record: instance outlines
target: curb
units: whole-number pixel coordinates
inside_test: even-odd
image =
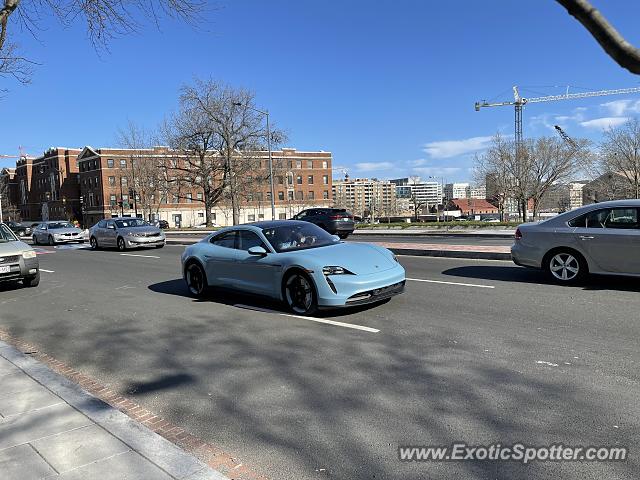
[[[513,239],[515,233],[487,233],[461,232],[458,233],[454,232],[442,232],[434,231],[434,233],[420,232],[410,232],[392,233],[388,231],[376,232],[369,231],[367,232],[359,232],[356,230],[352,235],[361,236],[385,236],[392,237],[397,236],[420,237],[434,237],[457,238],[488,238]]]
[[[449,258],[492,260],[511,260],[511,253],[495,252],[469,251],[460,251],[428,249],[414,249],[386,247],[396,255],[405,256],[427,256]],[[172,240],[167,238],[166,243],[173,245],[181,245],[186,246],[197,242],[183,239],[181,240]]]
[[[411,249],[387,247],[387,248],[397,255],[404,256],[426,256],[448,258],[470,259],[491,260],[511,260],[511,253],[495,252],[467,251],[435,250],[433,249]]]
[[[32,378],[77,410],[120,440],[141,455],[176,479],[231,480],[219,472],[212,469],[200,460],[102,400],[88,393],[77,384],[52,370],[44,364],[24,354],[12,345],[0,340],[0,356],[11,362]]]

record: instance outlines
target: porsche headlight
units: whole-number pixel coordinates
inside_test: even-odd
[[[25,259],[29,259],[36,258],[36,252],[32,250],[28,250],[30,251],[24,251],[22,254],[23,258]]]
[[[354,274],[341,266],[326,266],[324,267],[323,268],[323,274],[328,276],[329,275],[337,275],[350,274]]]

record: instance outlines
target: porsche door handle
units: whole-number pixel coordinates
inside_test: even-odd
[[[581,235],[578,237],[582,240],[591,240],[595,238],[594,236],[585,235]]]

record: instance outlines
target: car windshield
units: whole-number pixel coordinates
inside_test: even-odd
[[[334,245],[340,242],[324,230],[314,224],[298,223],[293,223],[289,225],[284,225],[272,228],[264,228],[262,232],[277,253]]]
[[[0,225],[0,243],[5,243],[10,242],[17,241],[17,239],[10,229],[5,225]]]
[[[56,222],[52,223],[49,223],[48,226],[49,229],[57,229],[70,228],[74,228],[76,227],[72,224],[68,222]]]
[[[139,227],[150,226],[150,224],[143,220],[138,218],[131,218],[133,219],[121,220],[116,220],[115,222],[118,228],[132,228]]]

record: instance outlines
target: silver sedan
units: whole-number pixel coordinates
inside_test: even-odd
[[[32,235],[33,244],[43,244],[54,245],[60,243],[64,243],[75,242],[84,243],[84,236],[83,231],[66,221],[48,221],[40,224],[33,230]]]
[[[123,217],[119,218],[106,219],[99,222],[90,229],[89,236],[90,244],[93,249],[97,249],[107,247],[116,247],[118,250],[123,251],[130,248],[149,247],[161,248],[165,245],[166,239],[164,232],[160,229],[139,218]]]
[[[551,279],[559,283],[577,283],[590,273],[612,275],[640,276],[640,200],[620,200],[589,205],[560,215],[545,221],[520,225],[516,231],[515,242],[511,249],[512,259],[518,265],[542,269],[548,273]]]

